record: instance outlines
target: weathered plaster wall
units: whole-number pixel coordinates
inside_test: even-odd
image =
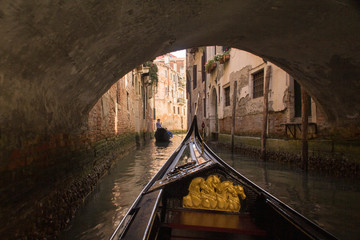
[[[253,98],[253,85],[252,74],[253,74],[263,69],[265,77],[267,74],[267,66],[271,67],[269,94],[269,104],[268,135],[271,137],[283,138],[292,137],[289,130],[286,134],[285,123],[301,123],[301,117],[295,117],[295,96],[294,85],[295,79],[276,65],[250,53],[233,48],[230,52],[230,60],[224,64],[217,62],[216,68],[210,73],[206,73],[206,83],[198,79],[197,86],[194,90],[194,82],[190,79],[192,99],[191,105],[199,104],[198,114],[201,118],[204,114],[203,101],[199,102],[195,100],[199,94],[202,101],[206,96],[206,104],[208,108],[206,112],[206,130],[207,134],[214,133],[230,133],[232,126],[232,119],[234,92],[234,82],[237,82],[236,96],[235,127],[235,134],[253,136],[259,136],[262,130],[263,108],[263,97]],[[309,126],[309,138],[316,138],[318,137],[330,139],[339,138],[358,139],[359,134],[359,130],[355,123],[354,127],[343,128],[339,128],[331,124],[326,118],[321,106],[320,108],[313,98],[311,101],[311,115],[308,122],[317,124]],[[192,78],[192,64],[199,64],[205,48],[206,51],[207,60],[214,58],[215,52],[215,46],[209,47],[201,48],[193,54],[188,54],[190,78]],[[225,91],[230,86],[230,105],[226,106]],[[223,53],[222,47],[216,46],[216,54]],[[297,129],[296,139],[300,137],[300,130]],[[218,118],[218,130],[216,130],[216,118]],[[201,70],[198,70],[198,78],[201,77]],[[217,108],[217,116],[215,113]]]
[[[217,96],[220,96],[217,105],[220,133],[230,133],[232,124],[233,101],[234,95],[234,82],[237,81],[236,98],[236,111],[235,115],[236,119],[235,133],[242,135],[259,135],[261,131],[263,106],[263,97],[253,98],[252,74],[264,68],[264,74],[266,74],[266,66],[271,66],[272,68],[269,95],[269,109],[270,113],[269,122],[269,133],[277,136],[284,135],[284,127],[280,124],[288,122],[287,104],[290,102],[285,97],[285,93],[289,87],[289,77],[287,73],[275,65],[269,62],[265,63],[263,59],[247,52],[236,49],[232,49],[230,53],[231,57],[229,61],[224,64],[219,63],[214,71],[207,75],[210,85],[206,88],[209,94],[213,92],[208,89],[215,89]],[[230,105],[226,107],[225,100],[225,89],[230,85]],[[207,47],[208,52],[214,52],[214,47]],[[213,108],[214,103],[208,98],[208,104]],[[217,47],[217,53],[222,53],[221,47]],[[208,130],[212,133],[214,128],[211,125]],[[213,54],[207,57],[212,60]],[[213,121],[209,120],[209,124],[212,125]],[[214,118],[209,114],[207,118]],[[201,108],[201,114],[203,113]]]
[[[187,130],[187,108],[185,103],[178,102],[180,90],[179,89],[179,82],[178,84],[179,73],[174,70],[170,65],[166,65],[162,63],[157,63],[158,69],[158,76],[159,80],[156,88],[155,101],[156,115],[156,119],[160,119],[162,126],[170,130]],[[186,96],[183,96],[183,101]],[[184,63],[181,65],[184,66]]]

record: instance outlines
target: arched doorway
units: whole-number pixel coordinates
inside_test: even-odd
[[[211,92],[210,99],[210,110],[209,114],[210,126],[210,132],[211,136],[216,138],[216,137],[218,133],[218,114],[217,101],[218,103],[216,90],[214,87]]]

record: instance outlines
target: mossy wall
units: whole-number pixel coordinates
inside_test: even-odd
[[[329,140],[309,140],[309,158],[308,162],[309,170],[320,172],[330,175],[337,176],[343,176],[353,178],[360,178],[360,144],[356,141],[340,141],[336,142]],[[267,160],[294,164],[296,166],[301,167],[301,140],[268,139],[267,140]],[[254,137],[234,136],[235,142],[234,151],[240,153],[258,158],[260,157],[260,146],[261,142],[259,137]],[[231,149],[231,135],[225,134],[219,134],[218,141],[209,142],[210,145],[213,144],[226,148]]]

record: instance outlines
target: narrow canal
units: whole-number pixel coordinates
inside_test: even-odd
[[[340,239],[360,239],[360,233],[360,206],[358,202],[360,198],[360,182],[341,178],[332,178],[311,173],[307,175],[287,165],[269,162],[265,163],[257,159],[253,159],[239,154],[232,154],[220,149],[213,149],[218,155],[241,173],[279,199],[332,233]],[[69,229],[60,234],[59,239],[108,239],[138,194],[181,142],[182,138],[176,135],[168,146],[157,146],[153,140],[145,146],[138,149],[123,159],[118,159],[108,175],[102,178],[95,190],[86,200],[83,207],[78,211],[75,217],[71,222]]]

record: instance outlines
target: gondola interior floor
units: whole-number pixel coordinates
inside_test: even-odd
[[[265,239],[267,234],[266,231],[256,226],[251,219],[249,215],[245,214],[226,214],[218,212],[196,211],[177,210],[169,210],[167,213],[166,222],[163,224],[162,239],[237,239]]]

